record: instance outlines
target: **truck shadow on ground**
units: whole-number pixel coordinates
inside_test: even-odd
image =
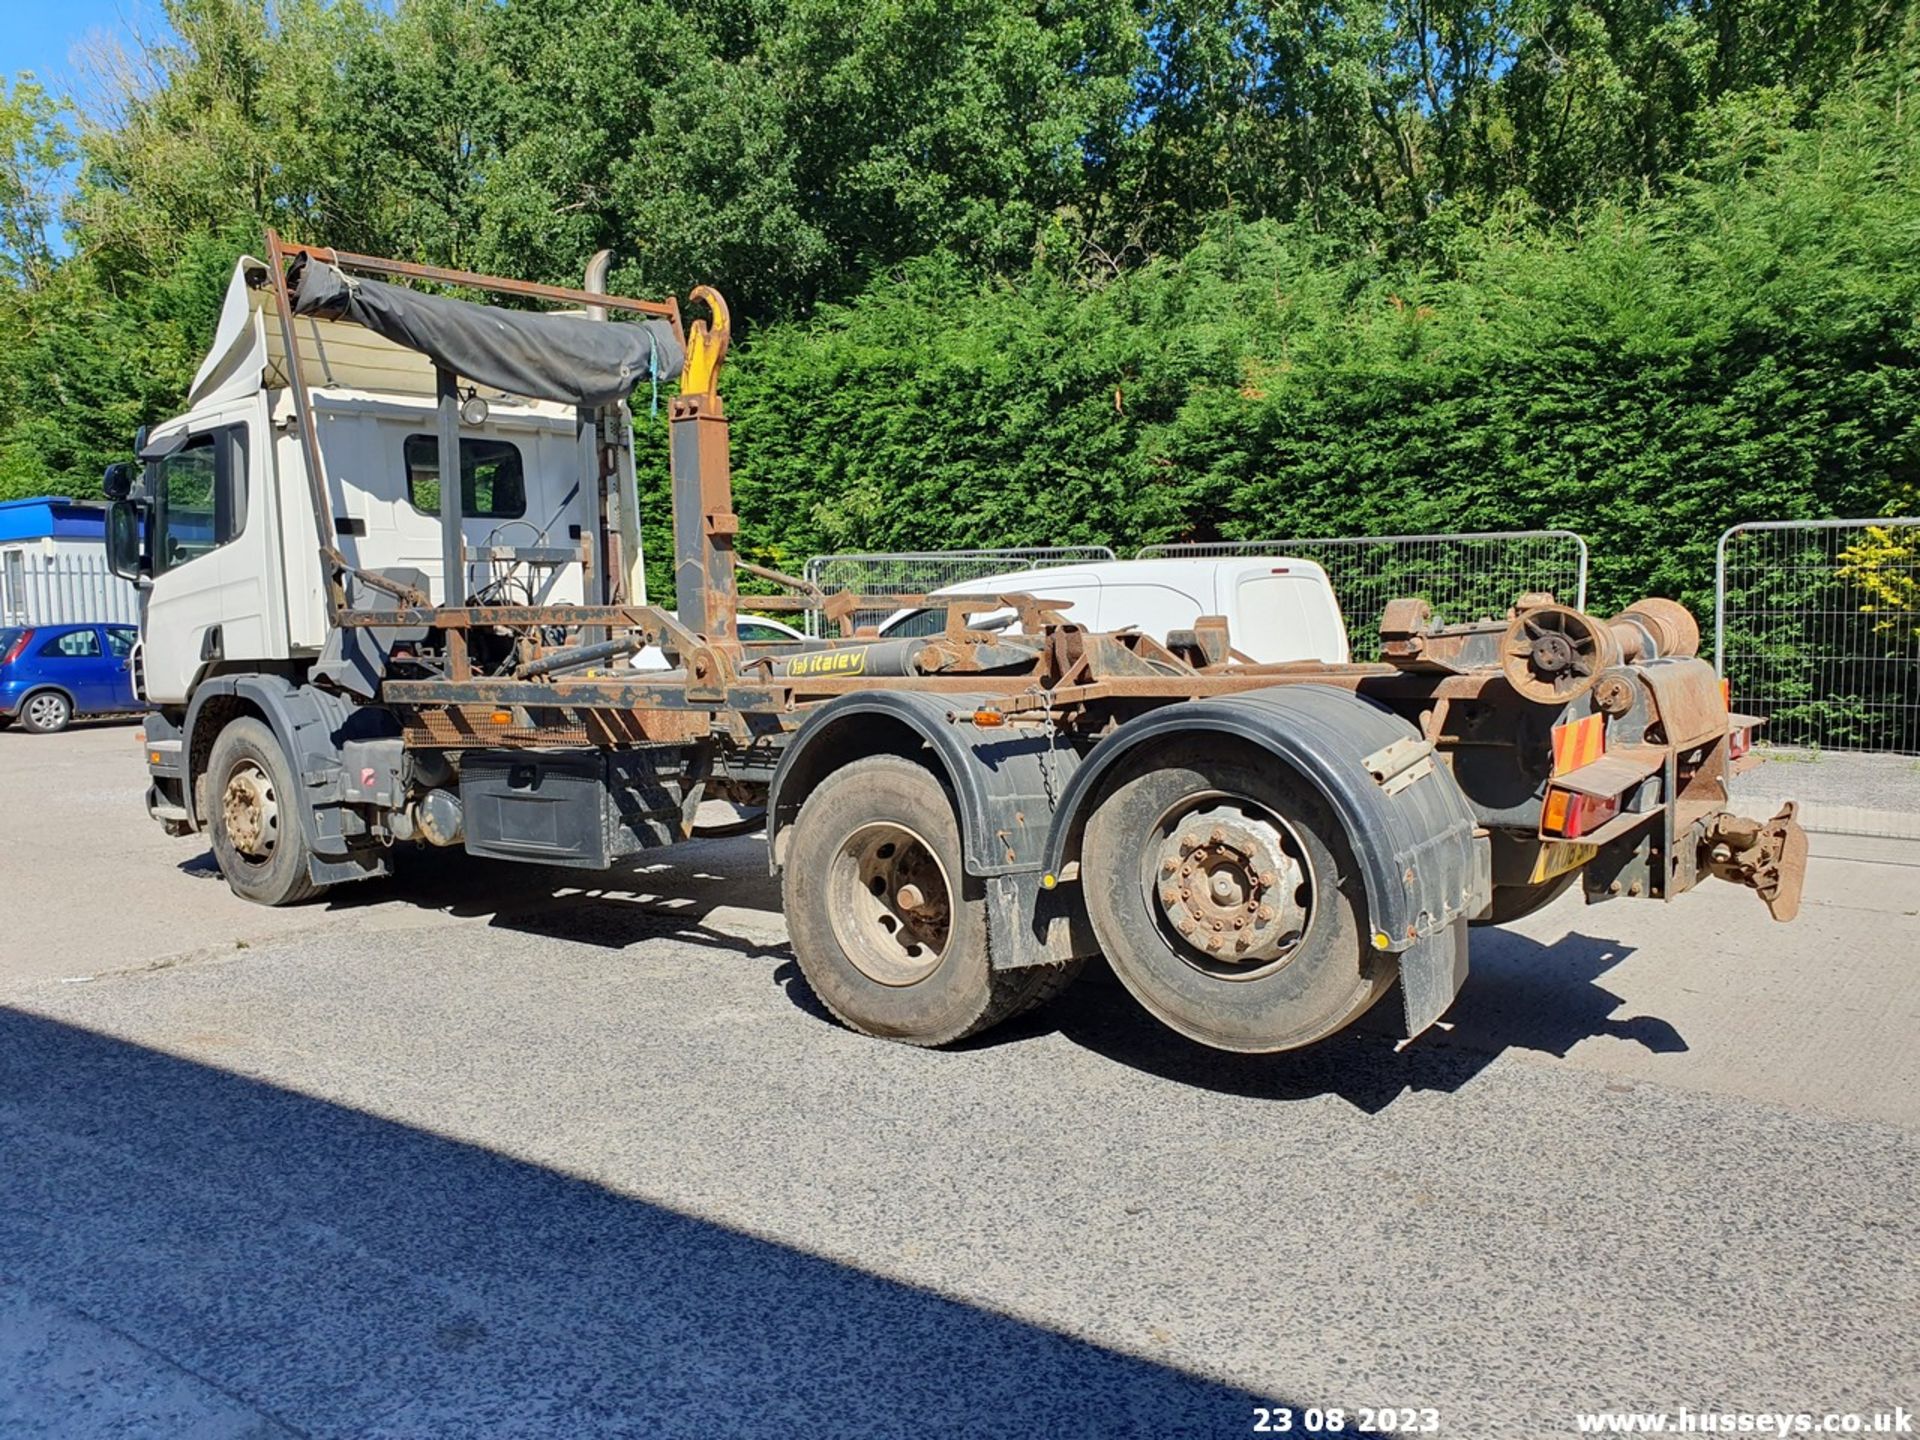
[[[1505,928],[1474,931],[1472,974],[1442,1023],[1405,1049],[1397,988],[1352,1028],[1304,1050],[1276,1055],[1235,1055],[1189,1042],[1146,1014],[1099,959],[1052,1004],[966,1043],[974,1048],[1023,1043],[1054,1034],[1120,1064],[1181,1084],[1251,1098],[1292,1101],[1332,1094],[1371,1114],[1411,1091],[1456,1091],[1508,1050],[1531,1050],[1562,1059],[1585,1040],[1611,1037],[1663,1055],[1690,1048],[1671,1022],[1655,1016],[1619,1015],[1626,1000],[1598,982],[1634,952],[1627,944],[1574,931],[1547,943]],[[767,873],[760,839],[698,841],[611,874],[530,867],[439,852],[407,854],[390,884],[345,886],[329,895],[329,906],[347,908],[397,899],[513,931],[618,950],[663,937],[760,962],[777,961],[771,977],[793,1004],[825,1025],[839,1025],[806,984],[778,930],[779,886]],[[711,921],[722,907],[766,916],[753,935]],[[182,870],[218,876],[209,854],[182,864]]]
[[[320,902],[328,911],[345,912],[398,902],[464,919],[480,919],[497,928],[620,951],[659,936],[757,958],[786,957],[792,952],[780,939],[759,940],[706,923],[713,910],[764,911],[778,924],[779,884],[764,872],[763,850],[750,850],[753,867],[742,874],[742,846],[759,846],[758,839],[693,841],[674,849],[672,860],[643,860],[609,872],[535,866],[473,857],[463,852],[408,848],[395,854],[393,876],[370,882],[337,886]],[[181,874],[225,883],[210,850],[177,863]]]
[[[490,1433],[620,1436],[809,1435],[1204,1435],[1245,1433],[1263,1400],[1253,1393],[1058,1333],[453,1139],[11,1008],[0,1011],[0,1373],[0,1420],[11,1433],[246,1433],[253,1436]]]
[[[1683,1053],[1689,1046],[1671,1023],[1657,1017],[1616,1015],[1625,1001],[1596,982],[1633,951],[1617,942],[1574,933],[1548,944],[1509,932],[1478,932],[1475,938],[1477,967],[1441,1024],[1403,1049],[1402,1000],[1396,987],[1352,1028],[1302,1050],[1274,1055],[1236,1055],[1195,1044],[1167,1029],[1140,1007],[1103,962],[1095,960],[1068,991],[1044,1009],[979,1038],[977,1045],[1015,1043],[1050,1032],[1122,1064],[1189,1086],[1250,1098],[1292,1101],[1332,1094],[1371,1114],[1412,1091],[1456,1091],[1510,1049],[1534,1050],[1562,1059],[1579,1043],[1600,1036],[1630,1041],[1656,1053]]]

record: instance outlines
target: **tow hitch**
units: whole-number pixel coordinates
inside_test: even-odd
[[[1723,813],[1711,819],[1700,842],[1702,867],[1718,877],[1754,888],[1777,921],[1791,921],[1798,912],[1808,856],[1808,838],[1796,818],[1796,804],[1790,801],[1767,823]]]

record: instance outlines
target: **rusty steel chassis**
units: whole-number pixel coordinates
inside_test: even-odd
[[[639,738],[660,741],[694,739],[709,726],[690,727],[681,717],[711,716],[713,731],[746,738],[747,732],[727,721],[729,714],[775,716],[782,729],[796,728],[811,707],[845,694],[878,689],[949,693],[970,700],[991,696],[993,713],[1012,723],[1048,721],[1070,732],[1094,724],[1116,705],[1168,703],[1289,683],[1328,684],[1384,701],[1430,705],[1429,731],[1443,723],[1447,701],[1481,699],[1496,691],[1517,705],[1499,671],[1450,675],[1408,674],[1387,665],[1296,664],[1194,666],[1165,651],[1155,662],[1140,663],[1141,655],[1160,648],[1144,635],[1098,636],[1065,622],[1046,626],[1031,670],[983,672],[935,653],[923,658],[941,671],[907,676],[824,675],[793,678],[762,673],[770,663],[744,654],[758,647],[724,646],[696,639],[682,651],[687,673],[653,677],[521,679],[453,674],[444,679],[388,679],[382,698],[399,707],[454,707],[493,714],[462,717],[474,744],[536,743],[540,719],[505,718],[507,706],[554,713],[549,723],[558,730],[579,722],[564,712],[619,711]],[[424,607],[346,613],[341,623],[364,626],[422,625],[445,630],[450,641],[466,626],[601,626],[630,628],[671,650],[681,627],[647,607],[497,607],[462,610]],[[1001,607],[1030,597],[998,595],[978,609]],[[488,737],[489,731],[512,724],[517,734],[505,742]],[[821,642],[822,650],[872,642],[856,638]],[[923,597],[861,597],[889,602]]]
[[[767,731],[745,717],[770,717],[779,730],[796,729],[812,706],[856,690],[899,689],[993,697],[997,712],[1010,722],[1051,723],[1068,732],[1097,733],[1116,711],[1290,683],[1331,685],[1415,711],[1428,737],[1441,743],[1450,702],[1489,699],[1525,706],[1493,664],[1449,673],[1387,664],[1245,664],[1232,654],[1223,624],[1201,628],[1181,654],[1139,633],[1093,634],[1035,596],[826,595],[802,581],[735,560],[727,422],[716,384],[730,337],[725,301],[705,286],[693,292],[715,315],[684,330],[677,300],[646,301],[403,262],[286,241],[268,231],[268,265],[307,471],[330,618],[339,627],[425,627],[445,638],[445,673],[441,678],[384,680],[379,699],[406,716],[441,712],[441,724],[410,723],[409,734],[449,746],[560,743],[585,729],[609,743],[687,743],[713,736],[746,741]],[[669,402],[679,615],[645,604],[490,606],[435,605],[416,591],[351,566],[338,548],[309,388],[301,361],[286,269],[295,257],[371,274],[665,319],[688,346],[680,393]],[[756,610],[822,610],[848,630],[854,609],[886,605],[946,605],[946,628],[917,661],[921,674],[775,676],[769,660],[733,637],[740,602],[735,566],[804,593],[750,597]],[[474,673],[468,640],[473,631],[492,628],[520,631],[519,666],[553,654],[535,638],[540,630],[623,632],[678,656],[682,670],[656,676],[519,678]],[[1034,658],[1030,669],[984,671],[974,655],[988,635],[966,628],[969,615],[1009,607],[1019,610]],[[616,575],[606,505],[612,457],[602,444],[591,493],[601,497],[594,536],[582,555],[607,584]],[[347,603],[348,577],[392,598],[391,608],[358,608]],[[442,433],[458,424],[452,377],[440,372]],[[449,557],[463,562],[457,516],[443,512]],[[871,643],[873,636],[842,635],[819,648]]]

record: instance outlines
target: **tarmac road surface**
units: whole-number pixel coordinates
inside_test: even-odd
[[[798,981],[758,840],[702,842],[610,878],[436,861],[302,908],[264,912],[230,896],[197,841],[168,841],[144,815],[136,728],[107,725],[0,742],[0,1436],[1243,1436],[1275,1404],[1306,1407],[1430,1409],[1447,1437],[1572,1435],[1577,1410],[1920,1410],[1920,846],[1896,840],[1814,861],[1800,921],[1775,927],[1752,895],[1714,884],[1674,904],[1561,902],[1509,931],[1476,933],[1473,975],[1442,1031],[1396,1049],[1391,999],[1358,1031],[1293,1056],[1242,1058],[1198,1050],[1150,1023],[1104,972],[1092,972],[1049,1009],[945,1054],[864,1041],[834,1026]]]

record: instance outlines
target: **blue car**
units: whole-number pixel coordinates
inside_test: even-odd
[[[65,624],[0,628],[0,729],[18,720],[26,730],[41,734],[62,731],[76,715],[142,711],[147,707],[135,696],[129,658],[138,631],[133,626],[112,624]]]

